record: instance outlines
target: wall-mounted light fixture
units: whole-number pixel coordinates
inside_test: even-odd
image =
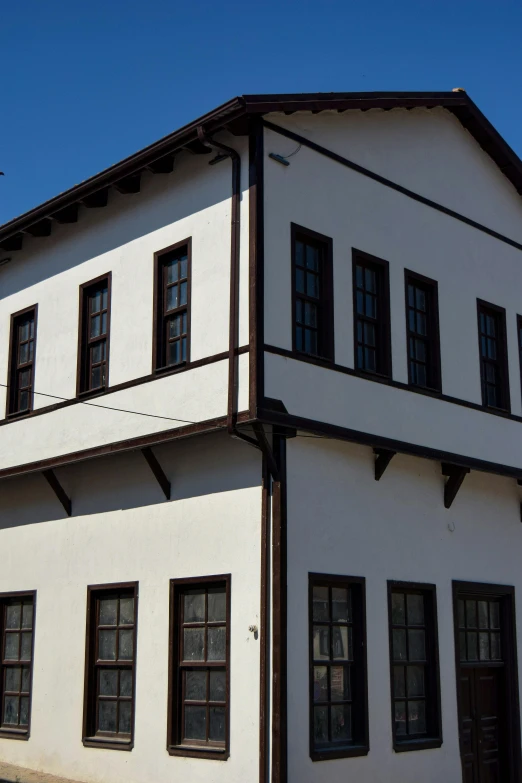
[[[288,159],[292,157],[298,153],[301,148],[301,144],[300,143],[294,151],[287,155],[283,155],[271,152],[269,154],[269,158],[287,167],[291,164]]]

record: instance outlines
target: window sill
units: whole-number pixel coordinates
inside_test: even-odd
[[[5,739],[10,739],[26,741],[29,739],[29,730],[27,729],[23,730],[19,729],[12,729],[5,727],[0,727],[0,738]]]
[[[97,396],[101,396],[109,390],[109,386],[103,386],[95,389],[91,389],[79,392],[77,395],[77,400],[82,400],[86,398],[96,397]]]
[[[310,753],[310,757],[312,761],[323,761],[369,755],[369,745],[352,745],[340,748],[319,750],[312,750]]]
[[[30,416],[32,412],[32,409],[27,409],[29,410],[11,412],[6,415],[6,419],[11,420],[18,419]]]
[[[189,361],[184,361],[179,363],[175,365],[170,365],[163,367],[158,367],[154,368],[153,373],[156,375],[162,375],[160,376],[172,374],[180,370],[185,368],[189,365]]]
[[[172,756],[181,756],[204,759],[220,760],[225,761],[228,759],[230,754],[228,749],[222,748],[209,748],[201,746],[177,745],[167,746],[168,753]]]
[[[133,748],[133,740],[118,740],[105,737],[95,737],[87,737],[83,738],[83,743],[84,747],[88,747],[108,749],[114,750],[131,751]]]
[[[395,752],[405,752],[440,748],[442,744],[442,738],[431,738],[425,739],[412,740],[401,742],[394,741],[393,746]]]

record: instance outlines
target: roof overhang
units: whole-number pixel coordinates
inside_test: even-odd
[[[22,249],[24,235],[43,237],[49,236],[55,223],[72,223],[77,221],[80,204],[91,209],[107,206],[109,189],[113,188],[122,193],[137,193],[140,189],[140,176],[145,170],[159,175],[173,171],[174,155],[183,149],[195,154],[209,154],[210,150],[198,140],[197,128],[203,127],[207,135],[225,129],[237,135],[248,134],[251,120],[273,112],[293,113],[300,111],[318,112],[380,109],[385,110],[441,107],[453,113],[459,121],[474,137],[518,191],[522,195],[522,161],[464,91],[452,92],[406,93],[325,93],[250,95],[239,96],[140,151],[5,224],[0,227],[0,250],[15,251]]]

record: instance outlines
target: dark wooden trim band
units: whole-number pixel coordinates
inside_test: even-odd
[[[269,766],[268,750],[270,746],[268,733],[269,719],[269,650],[270,641],[268,631],[269,627],[269,611],[270,557],[270,515],[271,481],[265,458],[263,456],[262,467],[261,539],[260,618],[260,697],[259,720],[259,783],[268,783],[267,777]]]
[[[259,401],[264,395],[264,356],[262,348],[264,341],[264,167],[263,152],[264,137],[262,123],[256,117],[249,139],[249,343],[250,347],[249,364],[249,406],[250,414],[254,419]]]
[[[380,383],[395,388],[404,390],[415,394],[419,394],[443,401],[507,419],[517,422],[522,424],[522,417],[505,411],[489,408],[477,403],[454,397],[432,390],[413,386],[381,375],[362,372],[331,362],[295,353],[291,350],[271,345],[265,343],[264,350],[269,353],[304,362],[337,372],[370,381]]]
[[[517,249],[522,251],[522,244],[459,213],[425,197],[373,172],[366,168],[302,136],[275,124],[267,120],[263,120],[263,124],[267,129],[291,139],[304,146],[335,161],[348,168],[369,178],[414,200],[464,223],[505,243]]]
[[[286,462],[286,438],[275,434],[274,439],[274,451],[279,470],[279,481],[273,483],[272,583],[273,602],[272,635],[273,654],[272,667],[272,783],[287,783],[288,777],[287,748],[287,569],[287,485]]]
[[[148,375],[120,383],[99,392],[90,394],[89,399],[104,397],[107,395],[153,381],[159,378],[184,372],[210,364],[228,359],[229,355],[228,351],[224,351],[186,364],[180,367],[161,369],[154,372]],[[23,419],[48,413],[76,404],[82,403],[84,397],[65,400],[34,410],[27,414],[19,416],[15,419],[10,417],[0,420],[0,427],[19,419]],[[238,348],[237,353],[239,355],[249,352],[249,345],[245,345]]]
[[[410,443],[319,421],[266,409],[260,409],[258,413],[259,419],[266,424],[291,427],[323,437],[347,441],[379,449],[385,449],[408,455],[456,465],[461,467],[516,479],[522,479],[522,468],[502,464]]]
[[[7,468],[0,470],[0,479],[32,473],[67,465],[80,463],[90,459],[131,451],[139,450],[145,447],[202,434],[209,434],[226,429],[226,417],[223,416],[184,426],[86,449],[34,462]],[[238,423],[246,424],[251,422],[248,410],[238,413]]]
[[[170,500],[171,496],[171,484],[163,470],[151,447],[146,447],[141,449],[141,451],[152,472],[164,494],[167,500]]]
[[[57,498],[60,502],[68,516],[71,516],[72,512],[72,507],[70,498],[67,495],[52,469],[47,469],[42,471],[42,474],[54,492]]]

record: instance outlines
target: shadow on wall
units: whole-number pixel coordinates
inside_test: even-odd
[[[173,173],[169,174],[142,173],[140,193],[123,195],[113,189],[109,190],[109,202],[107,208],[97,209],[80,207],[78,222],[69,226],[55,224],[51,237],[33,239],[27,236],[24,242],[24,251],[13,254],[13,261],[2,270],[1,281],[2,297],[7,297],[117,248],[174,223],[230,198],[230,164],[214,167],[209,178],[208,155],[195,156],[183,151],[175,160]]]
[[[158,446],[153,450],[171,485],[171,503],[179,500],[259,486],[261,482],[261,454],[246,444],[220,433]],[[168,502],[140,451],[96,459],[80,464],[57,469],[56,475],[71,500],[72,510],[71,525],[76,517],[156,505]],[[68,517],[44,477],[39,473],[12,479],[5,479],[0,482],[0,530]]]

